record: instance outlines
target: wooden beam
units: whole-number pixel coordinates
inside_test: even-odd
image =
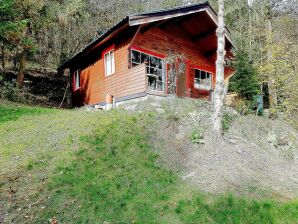
[[[207,57],[210,57],[211,56],[217,52],[217,48],[215,49],[213,49],[209,51],[207,51],[203,54]]]
[[[143,25],[142,24],[140,25],[139,26],[135,33],[131,42],[132,43],[133,43],[136,37],[139,33]]]
[[[188,19],[190,18],[187,16],[183,17],[181,17],[174,19],[170,19],[160,25],[161,28],[164,28],[171,25],[175,24],[179,25]]]
[[[149,24],[143,28],[141,29],[140,33],[143,34],[151,29],[155,27],[157,27],[161,24],[165,22],[166,21],[161,21],[159,22],[153,22]]]
[[[217,52],[217,48],[207,51],[205,51],[204,54],[206,57],[210,57],[211,56]],[[230,48],[229,44],[226,44],[225,47],[225,51],[227,52],[231,50],[231,46]]]
[[[211,36],[216,35],[216,28],[205,32],[200,33],[197,35],[193,37],[192,36],[192,41],[197,41],[207,38]]]

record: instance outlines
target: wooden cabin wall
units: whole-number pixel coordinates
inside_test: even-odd
[[[104,59],[100,56],[99,59],[92,64],[85,67],[86,68],[81,68],[80,74],[81,74],[80,78],[81,88],[74,92],[73,97],[74,106],[91,105],[105,102],[106,94],[112,94],[116,98],[142,93],[146,92],[146,86],[145,65],[138,66],[133,68],[129,69],[128,62],[128,54],[129,40],[128,40],[115,45],[115,74],[105,77]],[[103,51],[98,51],[98,54],[101,55]]]
[[[184,54],[186,58],[190,61],[188,65],[189,71],[189,85],[192,98],[208,98],[210,92],[199,90],[194,88],[194,69],[197,68],[213,73],[213,84],[215,87],[215,63],[214,58],[207,58],[202,51],[199,50],[199,46],[191,41],[187,34],[178,28],[176,29],[162,30],[158,28],[153,28],[144,33],[140,33],[134,38],[132,43],[132,36],[128,36],[116,39],[110,45],[115,44],[115,74],[105,77],[104,65],[104,61],[102,57],[102,52],[105,48],[99,50],[95,53],[96,57],[92,56],[87,57],[84,62],[78,62],[81,76],[80,77],[81,88],[73,92],[73,102],[75,106],[91,105],[105,102],[106,94],[111,94],[116,98],[138,94],[146,92],[147,85],[146,74],[146,70],[144,65],[132,68],[128,65],[129,61],[128,55],[130,46],[137,46],[157,54],[167,55],[171,51]],[[226,78],[232,72],[225,74]],[[110,47],[107,44],[106,48]],[[72,69],[73,72],[77,69]]]
[[[189,83],[190,87],[191,97],[198,98],[208,98],[209,94],[209,91],[204,91],[194,88],[194,69],[198,68],[212,73],[212,83],[214,88],[216,79],[215,74],[215,62],[214,58],[209,58],[205,56],[203,51],[199,50],[198,44],[194,43],[184,30],[178,27],[169,29],[161,29],[156,27],[151,29],[144,33],[139,33],[133,41],[132,46],[135,46],[143,48],[146,50],[154,52],[158,54],[162,54],[167,55],[171,51],[179,54],[183,53],[186,58],[190,60],[189,65]],[[230,71],[225,74],[226,79],[231,73]]]

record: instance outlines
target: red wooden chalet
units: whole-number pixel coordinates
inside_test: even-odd
[[[116,102],[154,95],[167,97],[168,93],[167,79],[168,79],[166,59],[171,52],[185,57],[185,72],[179,76],[177,83],[177,95],[181,97],[204,98],[209,98],[215,86],[215,65],[217,46],[216,30],[217,26],[217,15],[208,2],[196,4],[170,9],[132,15],[129,15],[61,66],[59,70],[69,69],[72,79],[73,106],[92,105],[104,105],[107,93],[113,95]],[[231,50],[233,46],[229,31],[226,28],[226,46],[227,56],[231,55]],[[225,68],[225,81],[234,73],[232,69]]]

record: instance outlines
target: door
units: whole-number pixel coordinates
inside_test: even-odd
[[[176,86],[177,96],[180,97],[185,97],[186,95],[186,72],[185,72],[183,73],[182,73],[179,77],[177,81],[177,88]]]

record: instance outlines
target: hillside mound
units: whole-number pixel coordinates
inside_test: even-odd
[[[223,139],[214,141],[212,133],[212,105],[208,102],[199,100],[170,98],[164,99],[149,98],[148,100],[134,103],[130,102],[122,106],[128,110],[143,112],[148,111],[157,111],[156,122],[151,128],[152,136],[151,141],[160,157],[158,162],[178,173],[183,179],[203,191],[211,193],[224,193],[229,192],[260,197],[268,196],[286,200],[297,197],[298,193],[298,132],[283,120],[275,120],[253,115],[241,116],[231,109],[226,107],[224,119],[225,132]]]

